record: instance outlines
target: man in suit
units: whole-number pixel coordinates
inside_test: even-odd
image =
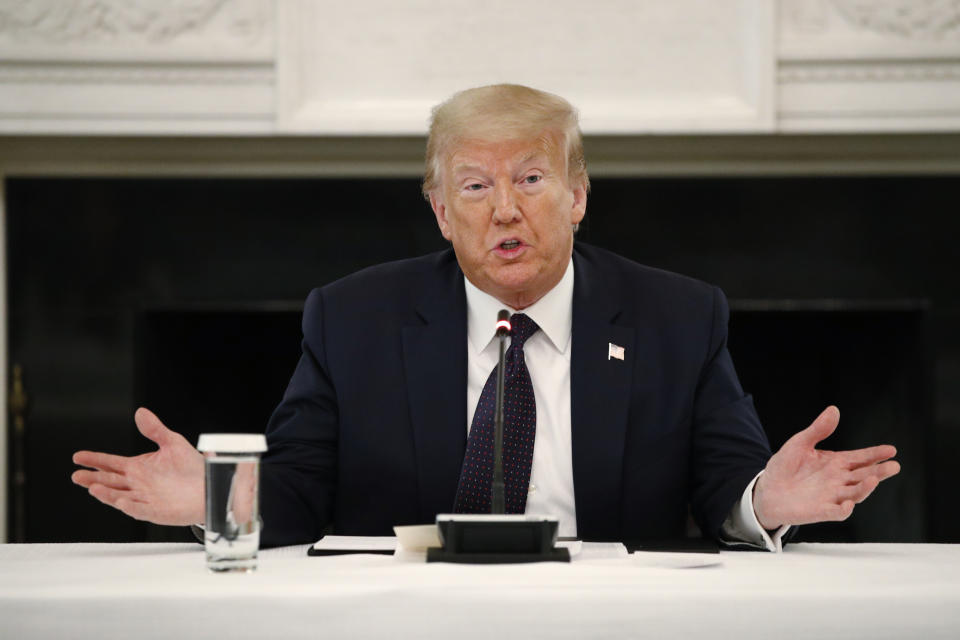
[[[561,534],[604,540],[681,536],[689,506],[703,533],[725,542],[775,550],[789,525],[845,518],[882,480],[900,471],[888,444],[844,453],[814,448],[837,427],[838,411],[831,406],[772,457],[750,398],[742,392],[726,347],[727,304],[721,291],[706,284],[636,264],[605,251],[573,242],[576,228],[585,215],[589,184],[575,111],[563,98],[517,85],[499,85],[462,91],[433,110],[423,191],[452,250],[371,268],[312,292],[305,305],[303,355],[266,431],[270,448],[262,472],[263,543],[269,545],[311,542],[328,530],[347,535],[389,535],[392,525],[431,522],[438,513],[467,509],[478,481],[485,493],[490,377],[497,359],[493,325],[497,309],[509,308],[521,330],[511,356],[509,392],[522,409],[507,425],[508,490],[515,511],[558,516]],[[133,458],[78,451],[74,461],[92,469],[76,471],[73,479],[98,499],[135,517],[165,524],[189,524],[203,521],[202,459],[188,443],[143,408],[134,416],[142,433],[159,444],[158,451]]]

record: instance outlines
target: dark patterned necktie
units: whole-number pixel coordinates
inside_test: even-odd
[[[503,453],[506,513],[524,513],[528,491],[534,446],[536,423],[536,408],[533,388],[524,357],[523,347],[527,339],[539,329],[538,325],[525,314],[513,314],[511,318],[511,344],[505,355],[504,404],[504,430]],[[484,386],[475,412],[469,436],[454,507],[455,513],[490,513],[493,469],[494,423],[497,370],[496,365]]]

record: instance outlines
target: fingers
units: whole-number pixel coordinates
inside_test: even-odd
[[[253,505],[256,497],[256,484],[255,465],[248,463],[237,464],[237,469],[234,479],[235,494],[233,508],[238,522],[245,523],[251,519],[253,509]]]
[[[181,525],[202,522],[202,503],[199,517],[194,514],[183,516],[178,514],[170,515],[169,510],[164,511],[163,504],[152,498],[147,494],[138,491],[117,489],[94,483],[88,489],[89,494],[106,505],[110,506],[135,519],[166,525]]]
[[[857,484],[870,477],[875,477],[881,481],[898,474],[901,468],[897,461],[890,460],[882,463],[861,467],[853,470],[848,474],[846,485],[852,485]]]
[[[837,502],[852,501],[857,504],[862,502],[876,489],[880,482],[900,472],[900,465],[895,461],[889,461],[884,463],[858,469],[850,474],[850,479],[846,485],[838,489]]]
[[[125,514],[138,520],[153,521],[154,517],[153,508],[148,504],[137,499],[135,493],[114,489],[97,484],[92,484],[89,489],[89,493],[95,498],[101,502],[117,509]]]
[[[894,457],[897,453],[896,448],[890,445],[880,445],[856,450],[838,452],[849,469],[854,469],[869,465],[873,465],[884,460]]]
[[[806,447],[813,448],[821,441],[830,436],[835,430],[839,422],[839,411],[836,407],[831,405],[826,408],[807,428],[797,433],[791,440],[796,439]]]
[[[840,506],[848,504],[860,504],[869,497],[882,481],[900,472],[900,465],[895,461],[889,461],[882,464],[862,468],[851,474],[851,478],[863,477],[857,482],[851,482],[837,490],[837,502]]]
[[[121,509],[121,504],[128,507],[131,503],[138,502],[132,492],[119,489],[115,489],[99,484],[92,484],[87,491],[95,498],[104,504],[115,508],[127,513],[126,509]]]
[[[881,481],[877,478],[872,476],[857,484],[845,486],[840,488],[837,493],[837,501],[840,503],[850,501],[856,504],[863,502],[876,488]]]
[[[162,447],[167,443],[172,433],[159,419],[156,415],[144,407],[140,407],[135,413],[135,422],[138,429],[144,436]]]
[[[854,502],[849,500],[833,506],[830,510],[830,513],[828,517],[824,518],[825,521],[843,521],[850,517],[853,511],[855,504]]]
[[[121,474],[103,471],[78,470],[72,474],[71,479],[74,483],[86,488],[88,488],[95,484],[99,484],[111,488],[125,490],[131,489],[129,481],[127,477]]]
[[[882,481],[899,473],[900,469],[899,463],[895,461],[888,461],[883,463],[860,468],[850,473],[847,484],[837,489],[836,504],[843,505],[849,503],[853,505],[861,503],[869,497]]]
[[[800,517],[789,524],[799,525],[833,521],[843,521],[849,518],[853,511],[855,506],[855,502],[851,500],[845,500],[841,502],[828,504],[823,505],[817,512],[809,517]]]
[[[126,457],[97,452],[85,451],[79,451],[73,454],[72,459],[74,463],[82,466],[119,473],[125,472],[130,459]]]

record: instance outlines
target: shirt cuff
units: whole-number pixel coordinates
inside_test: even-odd
[[[757,518],[753,506],[753,491],[755,484],[763,471],[760,471],[747,486],[738,502],[733,508],[721,527],[720,537],[722,542],[731,546],[743,546],[762,549],[778,553],[782,552],[782,539],[791,526],[785,525],[770,533],[761,526]]]

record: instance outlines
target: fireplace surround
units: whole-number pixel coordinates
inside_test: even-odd
[[[168,172],[166,176],[21,176],[6,179],[6,250],[10,363],[22,364],[31,406],[26,423],[26,541],[185,539],[184,532],[133,522],[94,501],[68,482],[70,452],[80,447],[134,454],[149,449],[130,420],[134,408],[144,403],[192,440],[202,430],[261,430],[298,356],[300,305],[308,290],[370,264],[424,253],[444,246],[415,177],[184,177]],[[957,540],[960,532],[948,506],[957,484],[947,474],[960,426],[950,391],[958,382],[960,307],[951,275],[960,269],[952,244],[960,225],[950,206],[960,182],[953,174],[848,176],[746,175],[728,171],[723,175],[596,176],[580,240],[602,245],[646,264],[681,272],[722,286],[731,300],[731,352],[775,448],[829,403],[839,403],[844,414],[838,434],[826,444],[840,449],[890,441],[898,445],[905,472],[882,487],[847,523],[804,528],[801,535],[810,540]]]

